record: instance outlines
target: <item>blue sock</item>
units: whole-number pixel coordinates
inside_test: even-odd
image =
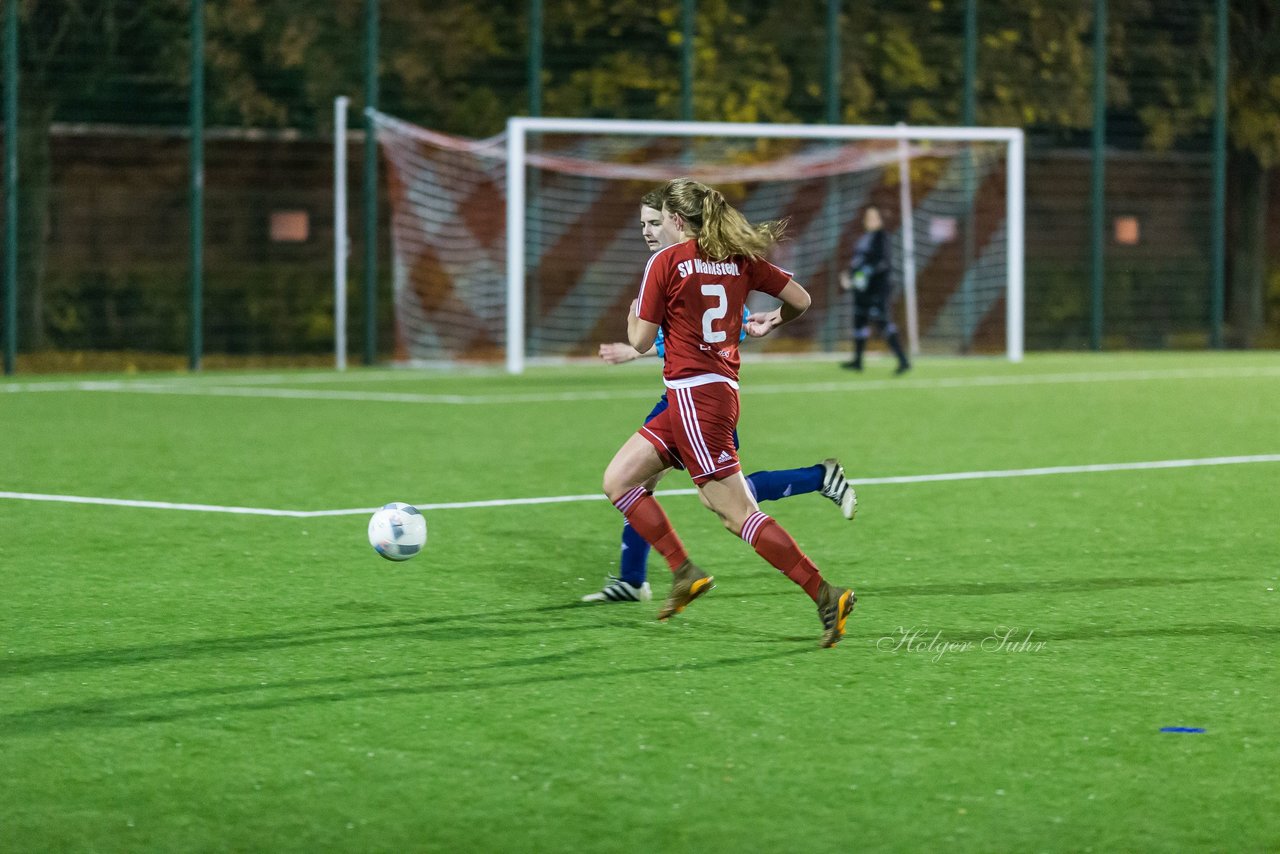
[[[809,467],[786,470],[758,471],[747,476],[748,484],[757,501],[768,501],[818,491],[821,487],[825,471],[821,464]]]
[[[646,581],[646,569],[650,546],[630,525],[624,522],[622,534],[622,545],[620,563],[620,578],[633,586],[638,587]]]

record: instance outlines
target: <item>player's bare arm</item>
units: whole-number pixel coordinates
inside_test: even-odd
[[[599,358],[610,364],[622,364],[642,357],[657,356],[656,346],[644,352],[640,352],[629,344],[622,342],[600,343],[599,350]]]
[[[628,340],[631,346],[638,352],[644,353],[654,347],[659,329],[657,324],[641,319],[637,316],[637,303],[633,300],[628,316],[627,324],[628,330]]]
[[[790,280],[778,295],[783,304],[771,312],[760,312],[751,314],[744,323],[744,329],[749,337],[764,337],[777,328],[796,319],[805,313],[811,304],[811,298],[807,291],[794,280]]]

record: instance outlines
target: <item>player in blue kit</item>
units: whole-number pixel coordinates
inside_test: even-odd
[[[843,467],[837,459],[831,458],[815,465],[789,470],[758,471],[746,477],[748,488],[758,502],[817,492],[834,502],[846,519],[854,519],[857,506],[855,491],[847,481]],[[611,602],[650,601],[652,594],[647,580],[647,563],[651,546],[629,525],[624,522],[618,576],[610,575],[603,589],[581,597],[584,602]],[[641,207],[642,234],[650,252],[665,248],[660,233],[662,222],[660,193],[654,191],[643,196]],[[609,364],[618,364],[649,356],[664,357],[664,341],[660,330],[655,346],[642,354],[628,344],[620,342],[601,344],[599,356]],[[646,418],[646,424],[669,407],[668,400],[665,392]],[[645,485],[651,492],[665,472]],[[738,436],[734,430],[734,447],[738,447]],[[744,322],[750,311],[744,308]],[[739,340],[747,337],[744,330]]]

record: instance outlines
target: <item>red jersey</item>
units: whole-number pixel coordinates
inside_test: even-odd
[[[740,358],[738,350],[743,318],[743,307],[750,291],[757,290],[776,297],[792,278],[790,273],[766,261],[734,257],[721,261],[710,261],[699,256],[696,240],[688,240],[663,249],[651,256],[644,273],[639,298],[638,318],[661,326],[665,340],[664,381],[668,387],[679,388],[717,381],[727,381],[736,387]]]

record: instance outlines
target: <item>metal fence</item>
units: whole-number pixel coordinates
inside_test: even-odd
[[[1280,22],[1258,0],[884,0],[783,3],[772,0],[432,0],[368,0],[348,5],[291,0],[0,0],[4,5],[4,370],[330,363],[333,357],[333,100],[351,96],[351,349],[371,363],[390,353],[386,214],[379,199],[379,159],[358,118],[368,105],[444,132],[481,136],[498,133],[509,114],[818,123],[1019,126],[1027,132],[1026,346],[1030,349],[1280,346],[1280,187],[1272,167],[1280,157]]]

